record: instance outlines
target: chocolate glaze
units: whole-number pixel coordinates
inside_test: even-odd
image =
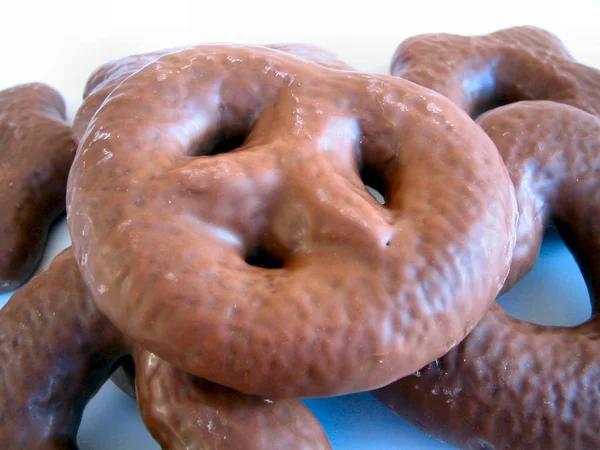
[[[76,449],[75,438],[85,405],[108,377],[120,357],[125,355],[119,333],[97,309],[80,276],[71,251],[67,250],[55,258],[48,269],[35,276],[29,283],[15,293],[0,311],[0,439],[4,449]]]
[[[109,94],[124,80],[147,64],[157,59],[164,54],[172,52],[177,49],[171,49],[143,55],[136,55],[109,62],[98,68],[89,78],[84,91],[84,101],[78,110],[74,120],[73,127],[75,135],[81,140],[91,119]],[[315,46],[306,44],[272,44],[267,47],[290,54],[300,59],[318,64],[329,68],[345,70],[354,70],[352,67],[339,60],[334,54]],[[134,380],[135,370],[133,360],[128,356],[117,371],[112,375],[111,379],[120,389],[131,397],[135,397],[135,384]]]
[[[400,44],[393,58],[391,70],[393,74],[434,90],[446,96],[471,115],[475,116],[497,106],[523,100],[550,100],[571,105],[595,115],[600,115],[600,71],[578,63],[572,57],[557,37],[546,31],[532,27],[514,27],[486,35],[471,37],[447,34],[429,34],[412,37]]]
[[[137,394],[142,418],[154,437],[164,449],[180,450],[229,449],[260,450],[266,449],[325,450],[331,447],[322,429],[313,415],[299,400],[293,399],[274,400],[245,395],[224,387],[209,382],[180,371],[151,353],[138,349],[134,354],[137,371],[136,382]],[[166,404],[169,409],[165,411]]]
[[[0,187],[0,292],[6,292],[14,289],[26,281],[35,269],[41,257],[50,226],[64,210],[67,177],[76,149],[70,128],[65,122],[65,104],[59,93],[44,84],[34,83],[17,86],[0,92]]]
[[[83,137],[91,119],[109,94],[123,81],[146,65],[166,54],[179,50],[183,48],[173,48],[140,55],[134,55],[108,62],[94,71],[87,81],[83,96],[84,101],[78,110],[73,123],[73,131],[79,142]],[[334,54],[313,45],[305,44],[287,43],[289,44],[272,44],[267,47],[290,54],[300,59],[335,69],[348,70],[354,70],[352,67],[339,60]]]
[[[182,370],[243,392],[269,397],[333,395],[379,387],[413,371],[443,354],[464,337],[488,309],[505,279],[513,248],[516,207],[511,184],[502,161],[488,137],[464,113],[442,96],[397,78],[328,69],[264,47],[199,46],[164,55],[127,78],[108,97],[94,117],[81,144],[69,182],[69,225],[79,267],[101,310],[127,335]],[[385,208],[369,195],[359,175],[365,169],[378,175],[385,187]],[[246,263],[247,256],[268,254],[271,270]],[[221,155],[223,140],[241,137],[244,145]]]
[[[591,320],[576,327],[548,327],[526,323],[508,316],[498,305],[494,305],[468,337],[444,357],[413,375],[400,380],[374,393],[385,405],[435,436],[464,448],[473,449],[600,449],[600,317],[597,313],[600,290],[600,179],[598,175],[600,164],[600,119],[575,108],[550,102],[522,102],[496,109],[480,117],[478,121],[496,144],[504,159],[516,188],[520,215],[515,252],[508,283],[510,287],[528,272],[537,257],[545,225],[553,217],[564,240],[574,254],[585,277],[594,306]]]
[[[97,308],[81,278],[72,251],[68,249],[54,259],[50,267],[33,278],[30,283],[16,292],[0,312],[0,439],[3,449],[75,449],[77,432],[85,406],[123,358],[131,352],[135,355],[138,368],[137,387],[139,394],[138,403],[147,428],[165,449],[203,449],[226,450],[243,448],[330,449],[329,443],[317,421],[299,400],[268,400],[247,396],[192,377],[181,372],[135,344],[127,341]]]
[[[84,102],[80,106],[74,118],[72,128],[78,142],[82,140],[89,123],[93,116],[100,107],[108,95],[125,79],[142,68],[147,64],[157,59],[169,50],[164,50],[142,55],[135,55],[109,62],[101,66],[92,73],[88,80],[83,94]]]

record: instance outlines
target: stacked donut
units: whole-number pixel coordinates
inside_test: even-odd
[[[519,214],[516,245],[503,291],[507,291],[529,272],[537,258],[545,229],[552,220],[580,266],[591,297],[593,314],[591,319],[576,327],[545,327],[519,321],[507,315],[498,305],[494,305],[468,337],[445,356],[416,373],[375,392],[375,396],[396,412],[432,434],[463,448],[482,449],[600,449],[600,321],[596,314],[600,295],[600,121],[600,71],[576,63],[557,38],[545,31],[529,27],[519,27],[477,37],[438,34],[413,37],[400,45],[393,58],[392,73],[444,94],[473,117],[495,144],[505,163],[516,191]]]
[[[12,156],[54,147],[62,159],[52,166],[59,193],[51,214],[32,206],[30,215],[43,213],[36,248],[41,248],[48,226],[66,203],[72,246],[16,293],[1,311],[0,440],[11,448],[76,448],[76,432],[86,403],[112,374],[124,391],[136,396],[144,424],[163,448],[260,449],[330,449],[326,435],[299,398],[369,391],[395,411],[444,440],[466,448],[598,448],[600,444],[600,363],[598,359],[598,326],[594,319],[572,330],[534,326],[508,317],[493,301],[532,269],[546,225],[552,219],[579,261],[592,293],[597,287],[595,272],[600,240],[596,225],[596,152],[600,147],[597,113],[600,73],[575,63],[555,37],[534,28],[517,28],[478,38],[437,35],[415,37],[402,44],[394,57],[393,76],[359,73],[318,48],[296,45],[259,46],[201,45],[134,56],[101,66],[90,78],[71,131],[64,123],[64,106],[47,87],[41,100],[22,102],[22,115],[0,102],[0,143]],[[23,177],[33,205],[49,192],[35,184],[40,172],[34,162]],[[22,140],[18,129],[28,125],[34,138]],[[370,194],[367,185],[380,190],[383,205]],[[21,95],[25,98],[43,89],[36,85]]]

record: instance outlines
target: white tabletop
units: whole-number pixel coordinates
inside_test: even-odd
[[[22,0],[0,5],[0,46],[2,58],[0,89],[28,81],[43,81],[57,88],[65,96],[71,118],[80,102],[83,87],[90,72],[105,61],[127,55],[185,44],[209,42],[240,42],[249,43],[302,42],[315,44],[337,53],[341,59],[361,70],[386,73],[395,46],[411,35],[427,32],[484,33],[504,27],[529,24],[543,27],[557,34],[580,62],[600,68],[600,0],[539,1],[507,0],[500,2],[421,1],[404,7],[400,1],[334,2],[307,0],[299,2],[266,1],[214,2],[171,0],[161,2],[113,0],[97,2],[55,0],[38,2]],[[540,258],[532,273],[500,301],[511,314],[535,322],[551,325],[574,325],[590,317],[590,304],[582,278],[571,256],[559,241],[548,239],[544,244]],[[310,400],[306,402],[321,422],[335,450],[442,449],[452,448],[424,434],[413,426],[397,418],[366,393],[330,399]],[[86,408],[78,439],[81,450],[102,449],[121,450],[158,448],[141,423],[135,403],[108,382]],[[54,227],[41,267],[70,242],[64,218]],[[7,301],[10,294],[0,295],[0,306]]]

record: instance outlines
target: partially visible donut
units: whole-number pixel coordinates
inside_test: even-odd
[[[33,273],[41,258],[50,226],[64,211],[68,172],[75,154],[76,145],[65,119],[65,104],[60,94],[48,86],[40,83],[32,83],[14,87],[0,92],[0,292],[11,291],[25,282]]]
[[[402,42],[395,52],[391,67],[391,73],[436,91],[446,96],[474,117],[497,106],[523,100],[549,100],[574,106],[600,117],[600,71],[576,62],[557,37],[546,31],[532,27],[514,27],[486,35],[472,37],[448,34],[429,34],[412,37]]]
[[[515,186],[520,214],[515,253],[508,282],[509,288],[528,272],[536,259],[546,224],[552,218],[566,243],[576,257],[589,289],[594,314],[590,320],[574,328],[541,326],[523,322],[508,316],[498,305],[494,305],[468,337],[447,355],[414,374],[375,392],[375,396],[401,416],[420,426],[424,431],[463,448],[504,450],[522,448],[530,450],[600,449],[600,231],[600,119],[574,107],[548,102],[539,101],[518,103],[493,110],[480,117],[478,122],[494,141],[503,157]]]
[[[176,450],[234,449],[253,450],[275,449],[312,450],[330,450],[331,446],[324,432],[311,412],[297,399],[274,400],[246,395],[195,377],[180,371],[153,354],[139,348],[134,351],[136,371],[136,392],[142,418],[155,439],[160,443],[163,449]]]
[[[170,366],[126,339],[98,310],[81,278],[71,250],[67,249],[53,260],[52,264],[14,294],[0,312],[0,441],[4,450],[32,449],[77,449],[76,436],[85,406],[125,356],[131,353],[135,354],[139,370],[137,381],[139,407],[149,431],[165,449],[231,450],[236,449],[280,448],[297,450],[331,449],[327,438],[316,420],[299,399],[273,400],[247,396],[189,376]]]
[[[85,405],[109,376],[120,358],[126,355],[120,333],[98,310],[81,278],[70,248],[57,256],[50,265],[14,294],[0,311],[0,439],[3,449],[75,449],[77,433]]]

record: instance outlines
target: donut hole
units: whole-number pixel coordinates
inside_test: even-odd
[[[522,321],[548,326],[576,326],[590,319],[592,314],[591,302],[585,282],[575,259],[554,228],[550,228],[545,235],[539,257],[530,273],[521,280],[508,292],[497,299],[497,303],[510,315]]]
[[[246,263],[253,266],[265,269],[278,269],[284,267],[284,261],[279,258],[266,248],[262,246],[258,246],[247,253],[245,259]]]
[[[220,137],[219,137],[207,145],[200,145],[192,152],[191,156],[213,156],[230,152],[242,146],[247,138],[247,133],[239,133]]]
[[[474,119],[485,112],[496,108],[520,101],[525,99],[517,86],[503,80],[498,79],[496,73],[498,62],[497,60],[482,70],[471,73],[464,77],[463,84],[463,89],[466,97],[473,100],[471,107],[471,117]]]
[[[493,109],[501,107],[519,101],[519,98],[506,92],[502,91],[503,92],[498,92],[491,96],[487,97],[482,97],[474,106],[473,111],[471,115],[472,119],[475,119],[482,114]]]
[[[370,195],[382,205],[386,205],[386,187],[385,183],[383,179],[375,169],[371,167],[364,167],[361,171],[360,175],[362,181]]]

